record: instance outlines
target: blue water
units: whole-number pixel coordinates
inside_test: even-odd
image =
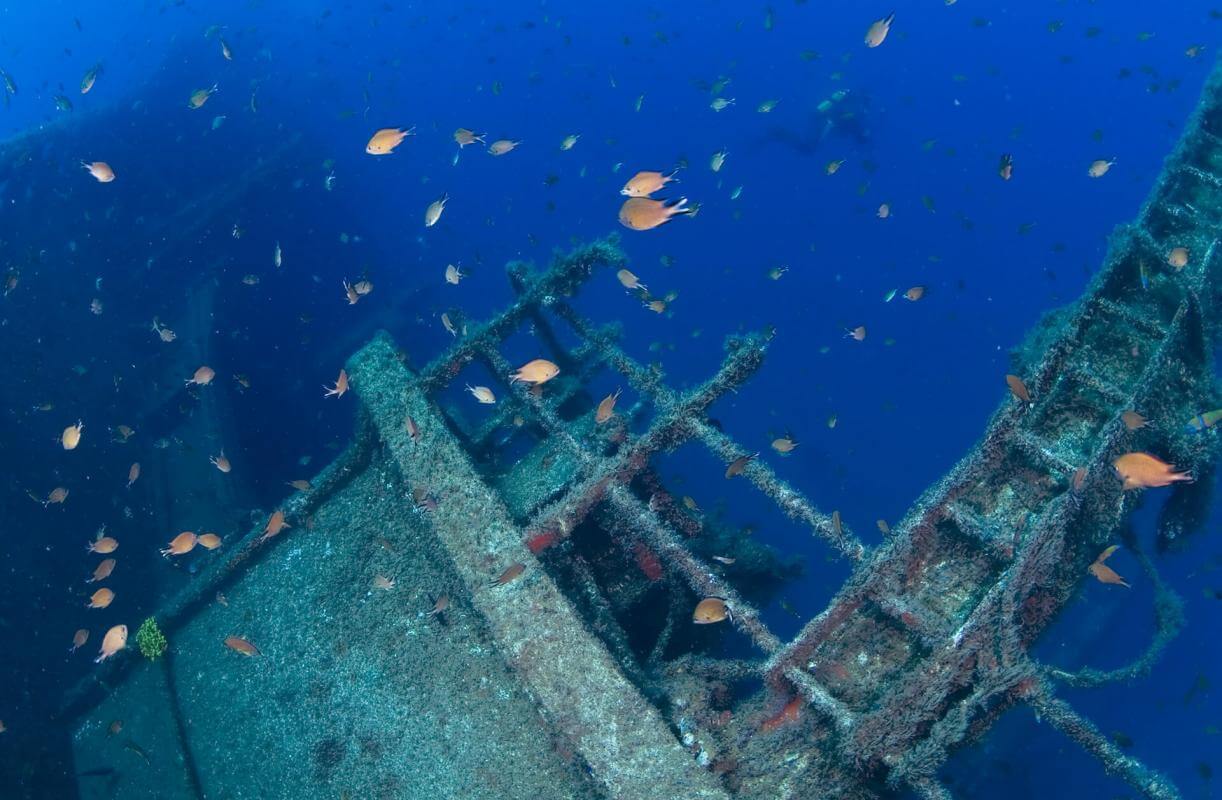
[[[1074,300],[1102,261],[1110,229],[1134,216],[1199,96],[1222,26],[1210,3],[895,2],[896,23],[881,48],[863,47],[865,27],[891,9],[853,1],[746,3],[266,3],[11,3],[0,10],[0,65],[19,87],[0,115],[0,139],[76,124],[76,148],[33,151],[59,184],[0,188],[0,268],[20,269],[21,285],[0,304],[4,457],[0,677],[0,796],[58,797],[72,791],[67,733],[49,720],[62,692],[93,665],[63,654],[82,617],[83,542],[150,500],[116,491],[136,448],[151,461],[151,436],[120,452],[105,431],[137,405],[164,350],[147,326],[182,312],[190,276],[215,273],[224,300],[211,323],[219,391],[237,392],[231,373],[248,374],[253,388],[237,397],[239,441],[188,443],[195,458],[224,447],[248,486],[242,508],[218,514],[216,525],[278,502],[287,479],[308,476],[333,457],[352,429],[351,407],[321,398],[347,353],[367,334],[360,317],[400,302],[389,325],[414,365],[424,364],[450,342],[437,317],[450,307],[481,320],[511,298],[501,266],[619,230],[633,270],[656,295],[678,292],[664,316],[645,311],[607,274],[588,286],[578,305],[597,321],[622,321],[628,351],[664,365],[671,385],[691,386],[717,368],[725,335],[773,326],[777,333],[760,376],[713,412],[728,432],[759,450],[787,430],[801,443],[791,458],[771,460],[784,477],[874,542],[876,518],[893,522],[975,442],[1004,393],[1010,351],[1046,311]],[[1211,772],[1222,768],[1222,699],[1206,684],[1218,681],[1222,552],[1216,512],[1204,535],[1158,563],[1187,604],[1188,628],[1148,679],[1066,697],[1192,797],[1213,797]],[[1014,712],[980,750],[954,759],[961,780],[1003,798],[1127,796],[1129,791],[1026,712]],[[679,488],[808,566],[769,621],[787,634],[820,610],[847,573],[818,542],[765,506],[744,484],[707,482],[712,460],[684,450],[662,463]],[[1150,626],[1149,593],[1088,585],[1046,640],[1044,655],[1113,666],[1142,648]],[[312,156],[258,189],[262,201],[198,233],[191,256],[149,263],[157,220],[180,211],[175,199],[242,180],[265,154],[300,134]],[[113,612],[139,620],[190,577],[152,555],[164,532],[124,542]],[[623,231],[616,220],[622,184],[638,169],[668,170],[686,164],[664,195],[700,204],[699,214],[648,232]],[[470,146],[453,162],[457,126],[523,142],[501,159]],[[376,128],[415,125],[417,131],[390,157],[368,157],[363,146]],[[54,224],[34,238],[5,224],[10,208],[37,201]],[[73,462],[56,443],[60,430],[80,417],[87,437]],[[50,514],[26,495],[71,484],[73,500]],[[376,291],[353,308],[345,304],[341,282],[369,275]],[[80,159],[109,161],[119,179],[98,185],[76,166]],[[99,129],[90,112],[125,105],[129,126]],[[445,191],[451,198],[437,227],[423,227],[424,208]],[[882,301],[888,290],[928,286],[921,302]],[[725,77],[730,108],[713,112],[708,86]],[[446,263],[460,263],[470,275],[457,289],[441,283]],[[189,93],[216,83],[219,90],[201,110],[186,109]],[[89,95],[79,93],[80,76],[99,61],[105,68]],[[1087,178],[1086,166],[1103,157],[1117,163],[1101,181]],[[1133,521],[1149,542],[1157,497]],[[844,91],[832,128],[816,104]],[[207,26],[219,24],[235,58],[227,63]],[[997,178],[998,157],[1013,153],[1014,180]],[[708,160],[723,148],[730,154],[717,174]],[[854,326],[868,326],[864,343],[843,337]],[[270,265],[275,241],[284,249],[283,269]],[[74,111],[57,111],[53,95],[70,97]],[[607,376],[590,391],[599,397],[616,383]],[[88,313],[93,296],[106,302],[101,317]],[[1121,552],[1118,571],[1138,573]]]

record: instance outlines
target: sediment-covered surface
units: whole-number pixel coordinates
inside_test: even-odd
[[[272,540],[270,552],[172,638],[170,659],[140,666],[78,725],[74,743],[78,770],[112,764],[118,775],[81,778],[82,798],[112,797],[117,783],[124,798],[404,798],[583,798],[600,796],[546,734],[534,703],[520,688],[474,614],[461,587],[423,529],[395,467],[376,455],[368,468],[280,540]],[[240,634],[258,647],[261,654],[249,658],[224,646],[225,637]],[[430,617],[436,599],[444,594],[451,601],[447,612]],[[372,586],[379,574],[395,582],[389,591]],[[120,733],[108,733],[113,720],[123,721]],[[184,747],[171,753],[164,743],[177,741]],[[131,745],[147,751],[147,762]]]

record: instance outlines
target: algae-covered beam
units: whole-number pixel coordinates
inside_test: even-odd
[[[770,499],[788,516],[803,523],[817,536],[828,542],[842,555],[854,562],[862,560],[868,554],[868,549],[845,524],[818,510],[806,499],[804,495],[778,476],[768,464],[758,459],[754,459],[744,467],[741,475]],[[702,419],[692,418],[686,423],[694,436],[700,439],[711,452],[727,463],[748,453],[737,442]]]
[[[868,550],[843,523],[836,525],[831,516],[818,511],[803,495],[783,480],[765,463],[755,459],[742,471],[742,476],[766,495],[790,517],[807,525],[815,535],[825,539],[850,560],[860,561]],[[570,324],[583,339],[599,343],[604,360],[628,379],[631,386],[651,397],[660,409],[675,403],[674,393],[662,384],[658,376],[623,352],[613,338],[595,329],[564,303],[555,305],[554,311]],[[715,455],[728,463],[748,452],[731,438],[707,423],[701,417],[691,416],[685,422],[692,436],[699,439]]]
[[[639,471],[647,464],[648,456],[665,446],[672,434],[668,431],[701,412],[716,396],[737,385],[759,366],[764,342],[758,338],[731,339],[730,353],[715,378],[665,407],[647,433],[623,449],[617,458],[601,460],[589,453],[543,399],[523,392],[524,401],[532,406],[541,425],[585,465],[590,474],[585,483],[571,491],[558,502],[561,507],[588,510],[594,501],[606,499],[632,531],[668,566],[679,573],[697,595],[721,597],[732,611],[731,624],[748,635],[766,655],[775,652],[782,643],[763,623],[758,612],[712,569],[693,555],[678,535],[669,529],[650,508],[632,493],[623,477],[623,470]],[[844,728],[851,724],[852,714],[809,675],[797,675],[795,682],[815,708]],[[560,510],[554,509],[530,530],[571,530],[574,522]],[[496,351],[484,351],[483,356],[497,373],[507,373],[508,365]]]
[[[492,319],[469,330],[449,349],[435,359],[419,373],[418,381],[427,392],[437,391],[450,381],[457,372],[481,350],[494,347],[511,333],[522,320],[540,306],[546,306],[559,301],[560,297],[572,294],[599,266],[618,267],[625,263],[625,258],[614,237],[608,237],[577,249],[556,260],[551,268],[540,275],[526,281],[521,295],[505,310]]]
[[[1090,721],[1076,712],[1066,702],[1055,697],[1044,683],[1029,696],[1028,700],[1040,719],[1048,722],[1101,762],[1108,772],[1121,778],[1135,790],[1150,800],[1179,800],[1180,793],[1166,778],[1140,761],[1126,754],[1106,736]]]
[[[648,465],[650,457],[655,453],[673,448],[687,439],[686,421],[701,414],[722,395],[740,386],[762,363],[764,342],[760,339],[748,337],[735,342],[718,372],[701,386],[685,394],[667,407],[658,409],[658,414],[647,432],[624,445],[613,457],[602,459],[589,452],[547,403],[526,393],[519,393],[520,401],[529,404],[541,426],[582,464],[584,475],[579,483],[537,515],[527,529],[534,533],[550,532],[567,536],[601,499],[611,484],[626,484]],[[495,373],[505,375],[513,370],[496,349],[481,350],[481,356]]]
[[[941,699],[951,697],[962,683],[965,672],[983,656],[1001,649],[1001,669],[1006,667],[1005,659],[1018,660],[1021,644],[1015,635],[1019,622],[1015,610],[1037,589],[1052,591],[1058,602],[1063,602],[1071,587],[1064,572],[1057,569],[1069,544],[1067,537],[1070,523],[1082,512],[1078,494],[1065,492],[1051,501],[1029,533],[1019,544],[1011,563],[992,585],[944,647],[935,649],[917,674],[891,688],[870,713],[862,716],[854,733],[853,751],[864,762],[911,747],[930,720],[909,713],[919,702],[924,714],[940,718],[946,712]],[[1088,462],[1088,481],[1081,490],[1121,495],[1119,484],[1108,474],[1108,462],[1113,456],[1124,428],[1119,407],[1102,431]],[[1155,387],[1183,330],[1188,301],[1183,302],[1158,349],[1147,359],[1142,374],[1135,382],[1127,408],[1140,403]],[[1032,622],[1033,632],[1047,622],[1047,615]],[[1118,516],[1123,508],[1118,502],[1113,513]],[[895,721],[908,716],[904,725]]]
[[[953,794],[934,778],[927,776],[915,776],[907,780],[908,784],[918,796],[924,800],[954,800]]]

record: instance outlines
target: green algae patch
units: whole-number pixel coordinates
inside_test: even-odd
[[[158,625],[155,617],[149,617],[141,625],[136,634],[136,641],[138,648],[142,655],[150,660],[155,660],[164,655],[168,647],[168,641]]]

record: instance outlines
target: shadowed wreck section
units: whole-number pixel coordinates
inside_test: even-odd
[[[1194,416],[1222,404],[1211,370],[1217,330],[1217,231],[1222,229],[1222,87],[1217,73],[1138,219],[1115,234],[1106,262],[1078,304],[1050,314],[1014,354],[1014,371],[1029,389],[1030,403],[1007,395],[976,446],[920,499],[880,546],[872,547],[709,419],[711,405],[749,380],[766,357],[769,333],[729,337],[720,369],[685,393],[620,348],[617,330],[584,320],[567,302],[589,278],[627,264],[613,239],[578,248],[541,272],[517,262],[507,268],[518,299],[489,322],[469,325],[449,350],[415,373],[385,333],[353,355],[347,366],[360,408],[354,444],[309,490],[284,505],[292,528],[266,541],[256,526],[227,559],[205,572],[160,613],[176,657],[160,666],[117,659],[70,695],[64,713],[77,719],[79,764],[122,745],[106,734],[107,721],[121,714],[131,736],[180,742],[180,753],[160,753],[144,775],[128,779],[150,797],[257,796],[251,786],[282,785],[286,796],[398,797],[879,798],[907,788],[928,799],[952,796],[936,775],[952,751],[981,739],[1004,711],[1025,704],[1145,797],[1166,800],[1180,795],[1157,771],[1124,754],[1056,694],[1057,684],[1096,685],[1147,671],[1182,624],[1177,600],[1143,552],[1137,556],[1155,588],[1158,633],[1140,658],[1126,669],[1072,672],[1033,661],[1031,647],[1073,597],[1134,504],[1111,466],[1121,453],[1144,449],[1202,475],[1217,456],[1217,432],[1185,429]],[[675,498],[655,471],[653,459],[692,443],[726,464],[849,565],[852,574],[830,603],[789,642],[772,632],[759,610],[796,571],[791,561]],[[502,344],[526,325],[561,374],[535,388],[512,382]],[[438,397],[472,365],[492,372],[499,400],[479,417]],[[602,369],[620,374],[638,399],[599,423],[584,385]],[[1176,486],[1161,523],[1163,538],[1184,543],[1207,482]],[[694,626],[693,609],[702,598],[719,598],[730,611],[721,626]],[[221,646],[229,635],[248,636],[262,654],[248,659]],[[1181,246],[1191,255],[1179,268],[1166,255]],[[1130,410],[1152,422],[1136,429],[1124,424]],[[377,575],[394,577],[390,588],[369,588]]]

